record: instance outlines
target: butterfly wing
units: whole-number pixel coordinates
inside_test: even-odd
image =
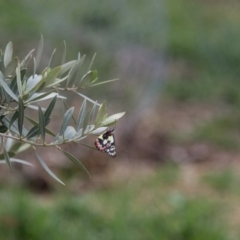
[[[105,152],[112,157],[116,157],[116,149],[115,144],[114,133],[113,135],[114,130],[109,130],[107,131],[98,137],[95,141],[95,145],[98,150],[103,152],[103,151]]]

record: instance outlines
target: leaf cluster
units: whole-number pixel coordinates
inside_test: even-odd
[[[102,82],[97,82],[98,78],[98,74],[96,70],[91,70],[94,57],[86,73],[83,73],[82,66],[84,64],[85,56],[78,55],[76,60],[65,62],[66,54],[66,45],[64,41],[64,49],[61,64],[60,66],[52,67],[52,61],[56,50],[54,50],[49,60],[48,65],[39,73],[39,66],[43,50],[43,37],[42,35],[36,53],[34,49],[29,52],[23,60],[19,60],[17,56],[13,58],[13,47],[11,42],[8,43],[4,52],[0,50],[0,118],[1,122],[0,129],[0,140],[1,145],[0,162],[6,162],[12,171],[11,162],[16,161],[29,165],[28,162],[18,159],[12,158],[18,153],[30,147],[35,151],[36,157],[45,170],[55,179],[61,183],[63,183],[49,168],[38,153],[37,148],[41,146],[46,147],[54,147],[65,155],[69,159],[87,171],[80,161],[71,154],[61,149],[62,144],[73,142],[79,143],[90,134],[95,134],[105,130],[107,126],[115,124],[125,113],[120,113],[109,116],[107,114],[105,101],[101,104],[80,93],[81,89],[111,82],[118,79],[115,79]],[[60,100],[64,112],[58,132],[54,133],[48,126],[53,119],[53,113],[56,108],[56,100]],[[74,117],[74,107],[68,107],[66,103],[67,99],[63,94],[69,91],[84,99],[78,113],[78,119]],[[29,109],[36,111],[37,119],[32,118],[29,114]],[[41,107],[41,101],[49,100],[49,105],[45,108]],[[29,69],[29,62],[33,62],[33,70]],[[74,121],[74,125],[70,124]],[[47,141],[46,139],[52,139]]]

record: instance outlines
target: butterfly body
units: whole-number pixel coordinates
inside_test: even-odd
[[[105,152],[112,157],[116,157],[116,151],[114,135],[114,129],[109,129],[101,135],[95,140],[95,145],[98,150],[102,152]]]

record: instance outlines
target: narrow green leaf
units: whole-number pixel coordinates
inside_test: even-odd
[[[95,125],[98,126],[99,126],[99,125],[103,120],[106,113],[106,102],[104,101],[100,107],[98,111],[97,116],[95,121]]]
[[[43,142],[45,142],[45,120],[42,110],[40,106],[38,106],[39,120],[39,126],[40,132],[42,139]]]
[[[96,101],[93,100],[82,94],[78,92],[74,92],[77,94],[90,102],[92,102],[94,105]],[[97,103],[98,106],[102,106],[101,105]]]
[[[37,58],[33,57],[33,76],[37,75],[36,74],[37,66],[36,59]]]
[[[54,55],[56,51],[56,49],[54,49],[50,58],[48,66],[50,69],[53,59]]]
[[[113,80],[109,80],[98,83],[88,85],[90,86],[88,87],[91,87],[100,85],[112,82],[119,80],[120,79],[111,79]]]
[[[75,128],[72,126],[68,126],[65,131],[64,134],[64,139],[70,140],[74,140],[77,134]]]
[[[9,64],[12,59],[13,48],[12,43],[13,42],[9,42],[6,47],[5,49],[4,56],[4,64],[5,68],[6,68],[8,64]]]
[[[67,127],[72,116],[74,111],[74,107],[71,108],[64,114],[62,123],[60,129],[59,135],[62,136]]]
[[[66,43],[67,42],[63,41],[64,46],[62,59],[61,64],[62,65],[65,63],[66,59],[66,54],[67,50]],[[62,74],[61,72],[60,74]]]
[[[7,115],[3,117],[2,121],[7,128],[11,131],[19,135],[18,123],[16,120],[10,127],[10,123],[11,121],[10,116],[7,116]],[[27,135],[28,131],[27,132],[26,128],[23,127],[22,131],[22,135],[25,136]]]
[[[66,185],[52,172],[43,160],[37,152],[35,150],[35,154],[36,154],[38,160],[47,173],[53,178],[57,181],[63,185]]]
[[[46,78],[42,77],[40,81],[37,81],[37,82],[33,84],[34,85],[30,87],[32,88],[28,88],[26,92],[27,93],[31,93],[39,91],[39,89],[44,85],[42,84],[46,84],[45,83]]]
[[[119,113],[112,115],[108,117],[103,121],[102,122],[101,124],[106,126],[111,125],[117,122],[118,118],[119,120],[124,114],[125,116],[125,112],[120,112],[122,113]]]
[[[19,95],[22,96],[23,91],[21,79],[20,69],[20,65],[18,63],[18,67],[16,69],[17,83]]]
[[[18,119],[18,127],[20,135],[22,135],[23,124],[24,120],[24,104],[21,98],[19,96],[18,106],[18,110],[19,114]]]
[[[15,112],[12,117],[11,119],[10,126],[11,127],[14,121],[15,122],[17,120],[19,113],[19,111],[15,111]]]
[[[61,79],[57,78],[56,78],[54,82],[44,87],[51,88],[52,87],[56,87],[61,83],[66,80],[67,77]]]
[[[4,78],[1,72],[0,73],[0,83],[4,89],[8,94],[10,96],[15,100],[18,102],[18,98],[17,97],[12,91],[4,80]]]
[[[92,121],[94,117],[97,105],[97,100],[96,103],[93,105],[90,115],[89,125],[92,124]]]
[[[39,123],[38,123],[32,119],[27,116],[24,117],[35,126],[32,127],[32,129],[30,129],[27,135],[28,140],[29,139],[39,134]],[[52,136],[56,136],[55,135],[52,131],[47,128],[45,128],[45,132]],[[50,119],[47,120],[47,122],[45,118],[45,125],[47,126],[50,121]]]
[[[48,97],[51,98],[53,97],[50,95],[52,92],[56,92],[56,90],[54,89],[52,89],[47,92],[37,94],[39,93],[37,93],[33,94],[28,100],[27,102],[30,103],[36,102],[38,100],[43,101],[41,100],[45,100],[48,99],[44,97],[50,96]],[[57,95],[59,94],[55,93],[57,97]]]
[[[11,162],[15,162],[30,166],[34,166],[32,164],[26,161],[20,159],[12,158],[11,156],[10,161]],[[0,164],[4,164],[7,162],[4,160],[2,161],[0,161]],[[9,155],[10,157],[10,154]]]
[[[18,64],[18,58],[16,57],[12,59],[7,66],[5,70],[4,75],[6,77],[10,77],[8,76],[14,75],[16,69]]]
[[[23,143],[19,141],[17,142],[16,142],[10,147],[9,152],[11,152],[15,154],[19,153],[27,149],[32,145],[24,143]]]
[[[84,75],[80,81],[80,85],[78,86],[82,86],[93,81],[97,78],[97,71],[90,71],[88,72]]]
[[[5,148],[4,146],[4,157],[6,162],[8,166],[12,173],[12,167],[10,159],[8,153]]]
[[[81,129],[85,118],[86,112],[86,107],[87,103],[85,98],[80,109],[78,118],[77,123],[77,132]]]
[[[20,64],[20,68],[27,68],[29,61],[31,60],[32,54],[35,50],[33,48],[24,59],[25,60],[22,60]]]
[[[63,100],[63,103],[67,111],[69,108],[67,104],[66,101]],[[76,125],[77,123],[77,122],[74,116],[72,114],[72,120],[73,120]]]
[[[39,42],[38,48],[36,56],[36,65],[34,66],[36,66],[35,70],[38,68],[42,55],[43,47],[43,43],[44,45],[43,40],[43,36],[41,35]],[[33,73],[35,74],[36,72]]]
[[[85,131],[89,129],[88,128],[90,120],[90,110],[88,110],[86,116],[84,120],[82,130],[83,128],[83,134],[87,134],[87,131]]]
[[[59,74],[60,76],[66,72],[70,69],[75,65],[77,64],[77,60],[74,60],[70,61],[66,63],[61,65],[61,70]]]
[[[75,81],[77,77],[80,70],[80,68],[84,61],[85,57],[85,55],[76,63],[77,64],[73,66],[70,71],[68,77],[66,84],[66,87],[71,87]]]
[[[73,162],[81,167],[89,176],[90,177],[91,177],[90,173],[88,171],[82,163],[76,158],[71,154],[61,149],[61,150],[67,158]]]
[[[88,70],[89,72],[91,68],[96,56],[96,52],[93,57],[89,66]]]
[[[57,96],[55,96],[50,103],[44,114],[45,122],[49,120],[47,119],[49,119],[53,109],[54,109],[54,108],[56,102]]]
[[[55,82],[56,81],[61,69],[61,66],[57,66],[59,67],[54,68],[48,72],[46,77],[43,78],[45,78],[46,86],[46,87],[51,84]]]

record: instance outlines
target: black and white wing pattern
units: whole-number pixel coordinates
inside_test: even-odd
[[[95,141],[95,145],[98,150],[102,152],[105,152],[112,157],[116,157],[116,151],[114,135],[114,129],[109,129],[111,130],[108,130],[98,137]]]

